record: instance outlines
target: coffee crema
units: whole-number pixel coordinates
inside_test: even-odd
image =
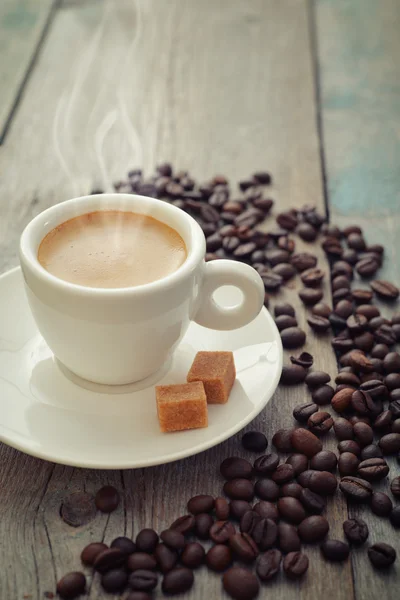
[[[39,246],[38,259],[41,265],[53,275],[63,280],[86,287],[103,288],[123,288],[141,285],[161,279],[174,272],[184,263],[187,257],[187,251],[184,240],[174,229],[152,217],[136,213],[113,210],[87,213],[69,220],[57,226],[46,235]]]

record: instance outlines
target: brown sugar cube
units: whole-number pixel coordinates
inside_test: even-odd
[[[181,384],[156,386],[156,396],[158,417],[160,426],[162,432],[168,432],[206,427],[208,426],[208,413],[207,400],[203,384],[199,382]]]
[[[222,404],[226,403],[235,380],[236,375],[236,371],[232,352],[224,351],[199,351],[196,356],[187,377],[188,382],[202,381],[203,382],[208,404]]]

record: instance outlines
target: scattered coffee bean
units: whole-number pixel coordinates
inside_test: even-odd
[[[338,465],[339,471],[341,476],[355,475],[357,472],[358,466],[360,462],[357,456],[349,452],[345,452],[340,455]]]
[[[157,533],[153,529],[147,528],[140,531],[137,536],[135,541],[136,543],[136,550],[140,552],[153,553],[158,543],[159,538]]]
[[[288,366],[283,366],[280,380],[280,384],[287,385],[293,385],[298,384],[303,382],[306,376],[307,372],[304,368],[298,365],[293,365]]]
[[[209,539],[210,530],[214,522],[214,521],[210,514],[206,513],[200,513],[195,516],[195,532],[198,538],[202,540],[206,540]],[[226,518],[228,518],[229,514],[229,506],[228,508],[228,514]],[[167,543],[166,540],[162,540]]]
[[[284,484],[293,479],[295,475],[293,467],[287,463],[283,463],[278,466],[271,476],[272,481],[280,485]]]
[[[385,543],[381,542],[373,545],[368,548],[368,556],[370,560],[374,567],[379,569],[384,568],[388,568],[395,562],[396,558],[396,553],[395,549],[391,546]]]
[[[243,562],[250,563],[254,561],[258,555],[258,550],[257,546],[252,537],[245,533],[236,533],[229,538],[229,544],[231,548],[235,555],[239,557]],[[276,524],[272,521],[274,527],[276,528]]]
[[[121,568],[117,569],[113,569],[109,571],[102,575],[101,580],[101,584],[103,588],[106,592],[113,593],[120,592],[124,590],[128,581],[128,574],[125,569]]]
[[[95,561],[96,557],[104,551],[108,549],[107,545],[103,543],[92,543],[85,547],[81,554],[81,559],[84,564],[89,566],[93,566]]]
[[[79,572],[72,572],[67,574],[61,579],[57,582],[57,592],[60,596],[62,598],[67,600],[76,598],[85,592],[86,584],[86,579],[83,573]]]
[[[273,445],[277,448],[278,451],[283,452],[291,452],[293,448],[292,449],[292,445],[291,438],[295,428],[289,428],[287,429],[281,429],[276,432],[273,437],[272,440]]]
[[[308,457],[303,454],[297,453],[290,455],[286,461],[286,463],[291,465],[294,471],[294,475],[297,476],[301,473],[308,469]]]
[[[322,444],[318,437],[309,431],[300,427],[299,429],[295,429],[291,435],[291,442],[292,446],[296,451],[305,455],[310,458],[322,450]]]
[[[306,510],[312,514],[321,514],[326,506],[326,502],[324,498],[320,495],[312,491],[307,488],[303,488],[300,495],[300,500]]]
[[[371,509],[376,515],[381,516],[389,516],[392,511],[393,507],[392,501],[390,499],[385,493],[379,492],[374,492],[371,499]]]
[[[301,346],[305,343],[306,336],[303,330],[298,327],[291,327],[284,329],[281,333],[281,337],[282,343],[284,348],[289,349],[293,349],[297,348]]]
[[[232,500],[229,505],[230,516],[234,519],[240,520],[243,515],[246,511],[251,510],[251,506],[249,502],[241,500]],[[256,488],[255,487],[256,494],[259,495]],[[279,494],[279,487],[278,489],[278,496]],[[276,484],[275,485],[277,488]]]
[[[354,424],[353,429],[355,439],[361,447],[364,447],[371,444],[373,440],[373,431],[371,427],[366,423],[360,421]]]
[[[324,385],[321,386],[314,390],[312,394],[312,398],[314,403],[320,406],[322,405],[326,405],[330,403],[335,393],[333,389],[330,385]]]
[[[175,566],[178,560],[178,553],[174,550],[171,549],[163,543],[159,543],[155,549],[154,553],[154,557],[156,560],[159,567],[160,571],[164,574],[172,570]],[[139,589],[138,587],[134,589]]]
[[[286,496],[295,498],[299,498],[302,488],[298,483],[292,481],[292,482],[287,483],[282,485],[280,489],[280,496],[282,497],[286,497]]]
[[[144,570],[153,570],[157,568],[157,562],[155,558],[151,555],[147,553],[143,552],[136,552],[129,556],[127,560],[127,567],[129,571]]]
[[[209,533],[211,539],[217,544],[227,543],[232,535],[234,535],[236,531],[234,526],[231,522],[227,521],[217,521],[211,526]]]
[[[245,533],[252,535],[255,526],[261,518],[259,514],[253,510],[245,512],[240,521],[240,532]]]
[[[381,298],[385,300],[395,300],[399,295],[399,289],[394,285],[387,281],[381,280],[374,280],[370,282],[371,289]]]
[[[259,518],[254,525],[251,535],[252,538],[257,545],[259,549],[263,551],[273,546],[277,539],[278,532],[276,523],[273,519],[265,518]]]
[[[315,288],[311,288],[307,287],[299,291],[298,294],[303,303],[307,306],[312,306],[316,304],[322,300],[323,296],[323,291],[319,289]]]
[[[330,430],[333,425],[333,419],[329,413],[324,411],[320,411],[313,414],[308,420],[307,424],[311,432],[315,434],[320,436],[326,434]]]
[[[223,544],[217,544],[210,548],[207,553],[205,557],[205,561],[209,569],[218,572],[224,571],[232,562],[232,554],[231,550],[227,545]]]
[[[195,496],[189,500],[187,505],[188,511],[194,515],[210,512],[214,509],[214,498],[211,496],[202,494],[204,495],[199,495]],[[248,464],[252,472],[252,468],[249,462]],[[238,460],[243,460],[242,458]]]
[[[194,577],[193,573],[189,568],[185,567],[178,567],[173,569],[166,574],[163,579],[162,586],[162,590],[164,594],[174,595],[175,594],[181,594],[188,591],[193,585],[194,581]]]
[[[279,463],[279,459],[278,455],[274,453],[263,455],[257,458],[254,463],[254,471],[258,474],[262,475],[266,475],[271,473],[275,470]]]
[[[326,518],[319,515],[313,515],[308,517],[301,522],[298,528],[298,532],[300,537],[303,542],[310,543],[314,543],[322,540],[327,534],[329,530],[329,524]]]
[[[378,446],[374,444],[370,444],[362,449],[361,452],[361,460],[363,461],[372,458],[382,458],[383,454]]]
[[[170,525],[170,529],[176,530],[180,532],[184,535],[189,534],[194,529],[195,525],[195,519],[193,515],[183,515],[177,519]]]
[[[118,548],[111,548],[105,550],[96,556],[93,565],[95,569],[101,573],[117,568],[121,566],[125,563],[126,559],[126,555]]]
[[[274,309],[274,313],[275,317],[277,317],[283,315],[288,315],[292,317],[295,317],[295,311],[292,305],[287,303],[282,302],[275,305]]]
[[[341,441],[346,440],[350,440],[354,437],[353,431],[353,427],[351,423],[347,419],[340,417],[334,421],[333,427],[337,439]]]
[[[400,433],[390,433],[383,436],[378,443],[380,448],[384,455],[394,454],[400,450]]]
[[[268,442],[266,437],[263,433],[255,431],[249,431],[243,435],[242,440],[242,444],[245,449],[250,451],[257,452],[263,452],[267,448]]]
[[[333,452],[329,451],[322,450],[313,456],[310,461],[310,470],[327,471],[334,471],[338,463],[337,457]]]
[[[352,544],[357,545],[362,545],[366,540],[368,538],[369,532],[367,524],[361,519],[355,518],[347,520],[343,523],[343,529],[345,534],[347,538]]]
[[[290,359],[292,363],[292,364],[296,364],[303,367],[303,368],[308,369],[312,367],[313,363],[313,359],[312,355],[307,352],[302,352],[299,357],[297,357],[291,356]]]
[[[287,553],[300,550],[301,545],[300,540],[296,526],[283,522],[278,523],[278,532],[279,546],[282,552]]]
[[[338,540],[326,540],[321,546],[322,552],[325,558],[331,561],[343,561],[347,559],[349,555],[350,551],[349,545],[345,542]]]
[[[117,548],[119,549],[127,556],[135,552],[136,550],[136,544],[130,539],[126,537],[122,536],[117,538],[113,540],[111,544],[111,548]]]
[[[386,462],[383,458],[373,458],[364,460],[359,464],[358,469],[358,476],[369,481],[377,481],[383,478],[387,475],[389,471],[389,467]]]
[[[164,530],[160,535],[161,540],[163,541],[165,545],[174,550],[182,550],[185,545],[185,539],[183,534],[176,530],[171,529],[167,530]]]
[[[318,411],[318,405],[312,402],[310,403],[303,404],[296,406],[293,410],[293,416],[298,422],[302,423],[306,423],[310,417],[312,415]]]
[[[291,579],[297,579],[303,576],[308,569],[309,563],[308,557],[304,554],[300,552],[289,552],[285,557],[283,563],[283,568],[286,575]]]
[[[251,479],[253,472],[253,468],[250,462],[242,458],[238,457],[229,457],[222,462],[220,466],[220,471],[222,476],[227,480],[235,479],[240,478]],[[211,499],[209,503],[210,508],[207,510],[200,510],[197,512],[207,512],[213,509],[214,501],[210,495],[209,497],[207,497]],[[189,512],[193,512],[189,508],[189,504],[188,506]]]
[[[191,542],[186,545],[181,555],[180,559],[183,565],[192,569],[199,567],[204,562],[205,556],[205,552],[204,548],[200,543],[196,542]]]
[[[223,585],[225,590],[230,596],[236,600],[252,600],[259,594],[259,583],[255,575],[250,571],[241,567],[232,567],[223,575]]]
[[[279,331],[282,331],[288,328],[293,327],[297,327],[298,324],[296,318],[288,315],[281,315],[275,318],[275,323]]]
[[[337,446],[340,453],[341,454],[344,452],[349,452],[356,455],[356,456],[360,456],[361,452],[361,448],[359,444],[354,440],[343,440]]]
[[[238,479],[233,479],[226,482],[223,487],[224,492],[228,497],[232,499],[245,500],[250,501],[254,496],[254,487],[252,482],[247,479],[241,478],[236,478]]]
[[[305,382],[309,388],[317,388],[328,383],[331,379],[329,374],[322,371],[313,371],[308,373],[305,379]]]
[[[351,476],[347,476],[342,478],[340,482],[339,486],[342,492],[351,500],[362,502],[368,501],[371,499],[373,491],[371,484],[363,479]]]
[[[390,515],[390,521],[393,526],[397,528],[400,527],[400,505],[398,506],[396,506],[392,511]]]
[[[276,576],[279,572],[280,566],[282,559],[282,553],[277,549],[271,549],[259,555],[257,562],[256,569],[257,574],[261,581],[265,582],[270,580]]]
[[[278,510],[282,518],[289,522],[294,524],[298,524],[302,522],[306,517],[306,513],[301,502],[297,498],[291,497],[283,497],[278,500]]]
[[[269,501],[262,500],[254,505],[253,510],[262,518],[266,519],[270,519],[277,522],[279,518],[279,514],[277,508],[273,503]]]

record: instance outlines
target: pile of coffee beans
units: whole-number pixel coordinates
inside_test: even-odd
[[[141,169],[130,170],[127,181],[115,184],[116,191],[144,195],[167,200],[192,215],[202,227],[207,243],[206,261],[227,258],[250,263],[264,279],[266,307],[272,295],[297,275],[303,283],[298,295],[308,311],[307,324],[314,335],[329,335],[341,369],[333,380],[327,372],[312,370],[314,359],[307,351],[290,358],[290,364],[283,367],[280,385],[305,385],[305,402],[293,409],[294,426],[276,431],[271,441],[277,452],[266,452],[268,442],[263,432],[249,431],[242,438],[243,449],[258,454],[252,462],[240,456],[227,457],[219,467],[224,481],[221,496],[198,495],[188,501],[186,514],[178,518],[159,535],[151,529],[141,530],[134,541],[124,537],[115,539],[109,548],[102,543],[92,543],[82,551],[82,562],[99,573],[104,590],[113,593],[131,589],[127,600],[148,600],[162,576],[161,590],[166,594],[182,593],[190,589],[194,582],[193,570],[203,564],[213,571],[222,574],[222,586],[231,597],[240,600],[256,598],[260,588],[282,570],[289,579],[296,579],[306,575],[309,563],[301,545],[318,543],[325,561],[346,561],[352,548],[365,544],[369,536],[368,526],[362,519],[352,518],[343,523],[344,540],[329,539],[329,521],[324,515],[327,497],[342,494],[352,503],[366,503],[377,516],[389,519],[393,527],[400,527],[400,505],[394,506],[389,495],[375,489],[376,483],[385,480],[394,499],[400,497],[400,477],[391,475],[386,457],[396,454],[400,463],[400,355],[394,347],[400,340],[400,313],[386,319],[372,302],[375,297],[393,304],[399,296],[399,289],[390,282],[373,278],[383,262],[384,248],[378,244],[368,245],[359,226],[353,225],[342,230],[331,224],[311,206],[286,211],[276,215],[276,226],[266,233],[260,226],[275,204],[266,192],[272,176],[267,172],[259,172],[239,183],[237,194],[223,175],[199,185],[186,171],[175,172],[170,164],[161,164],[152,177],[144,178]],[[306,333],[298,325],[294,306],[284,302],[274,304],[274,317],[285,349],[299,349],[306,341]],[[309,243],[320,242],[329,260],[333,308],[323,301],[322,282],[330,276],[317,266],[318,257],[310,252],[296,252],[296,236]],[[366,556],[376,569],[387,569],[396,559],[396,552],[391,546],[378,540],[367,549]],[[75,598],[85,590],[86,580],[83,573],[74,571],[59,581],[57,590],[62,598]],[[119,503],[119,493],[109,486],[96,495],[96,507],[105,512],[113,511]],[[337,453],[323,449],[323,440],[334,435],[337,439]],[[369,281],[368,289],[353,283],[361,278]],[[74,515],[65,508],[65,513],[72,522]],[[213,544],[206,550],[201,541]]]

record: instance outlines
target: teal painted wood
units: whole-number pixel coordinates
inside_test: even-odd
[[[0,5],[0,144],[3,139],[15,106],[21,93],[46,29],[49,23],[53,8],[59,3],[55,0],[1,0]]]
[[[323,134],[327,179],[327,187],[331,219],[341,224],[357,221],[363,226],[369,243],[384,243],[388,252],[383,272],[384,276],[400,281],[400,220],[400,1],[394,0],[315,0]]]

